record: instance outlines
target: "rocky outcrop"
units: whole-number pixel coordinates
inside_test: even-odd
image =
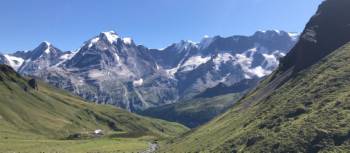
[[[38,88],[37,81],[34,79],[30,79],[28,82],[29,87],[31,87],[33,89],[38,90]]]

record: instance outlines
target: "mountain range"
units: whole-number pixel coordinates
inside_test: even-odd
[[[87,100],[102,104],[111,104],[132,111],[137,111],[182,101],[189,100],[207,90],[221,84],[230,86],[247,79],[261,78],[268,75],[278,67],[279,61],[294,45],[298,39],[298,34],[274,30],[258,31],[253,36],[211,37],[205,37],[201,42],[183,41],[171,45],[163,49],[150,49],[142,45],[138,45],[130,38],[123,38],[113,31],[101,33],[85,42],[82,47],[74,51],[62,51],[49,42],[43,42],[37,48],[27,51],[20,51],[10,54],[0,55],[0,63],[9,65],[21,74],[41,79],[55,86],[69,91]]]

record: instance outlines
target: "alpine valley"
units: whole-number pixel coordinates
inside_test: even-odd
[[[79,49],[71,51],[63,51],[48,42],[43,42],[36,49],[0,55],[0,152],[10,153],[15,152],[109,153],[114,152],[167,153],[344,153],[350,152],[350,0],[324,0],[306,25],[301,34],[275,30],[259,31],[250,36],[212,37],[205,36],[200,42],[180,41],[162,49],[151,49],[135,43],[133,39],[120,36],[115,31],[104,32],[86,41]]]

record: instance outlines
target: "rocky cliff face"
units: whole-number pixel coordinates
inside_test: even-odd
[[[350,1],[346,0],[327,0],[320,5],[318,10],[308,23],[300,38],[300,40],[289,54],[283,61],[280,69],[284,71],[290,68],[295,68],[295,72],[302,70],[313,64],[333,51],[346,43],[350,40],[350,15],[348,7],[350,3]]]

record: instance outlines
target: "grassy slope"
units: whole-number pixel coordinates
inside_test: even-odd
[[[163,146],[161,151],[182,152],[194,152],[198,151],[205,152],[293,152],[350,152],[350,146],[350,59],[350,43],[331,54],[311,67],[301,72],[286,82],[276,90],[266,95],[261,96],[268,91],[273,81],[272,77],[265,80],[258,88],[238,103],[231,110],[190,134],[174,140],[170,143]]]
[[[109,136],[113,136],[118,138],[125,137],[137,137],[150,136],[156,138],[161,138],[172,137],[186,131],[187,128],[179,124],[139,116],[114,107],[98,105],[87,103],[82,100],[63,91],[49,86],[43,83],[39,83],[39,90],[30,89],[29,91],[23,91],[24,87],[28,88],[27,80],[19,76],[11,69],[6,66],[0,65],[0,146],[9,140],[27,140],[29,141],[39,139],[43,140],[52,139],[65,139],[70,135],[76,133],[88,133],[98,129],[103,129],[104,133]]]
[[[167,105],[155,108],[151,108],[144,111],[139,114],[159,118],[170,121],[180,123],[192,128],[196,127],[205,123],[212,119],[216,116],[224,112],[229,108],[237,101],[241,94],[226,94],[228,95],[223,95],[210,98],[196,98],[188,101],[172,104]]]

